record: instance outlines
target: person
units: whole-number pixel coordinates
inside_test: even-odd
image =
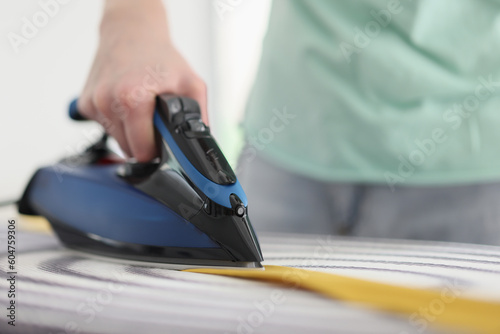
[[[500,70],[498,56],[500,49],[500,30],[495,29],[500,11],[498,5],[485,0],[471,2],[388,0],[333,1],[328,0],[274,0],[259,70],[248,103],[243,124],[247,141],[239,161],[238,176],[249,198],[249,214],[256,231],[338,234],[371,237],[439,240],[500,245],[500,157],[497,146],[500,136],[497,126],[500,122],[499,104]],[[206,87],[171,43],[162,1],[107,0],[100,30],[101,38],[95,61],[79,101],[79,108],[84,115],[101,122],[128,155],[146,162],[155,156],[152,122],[154,95],[167,92],[189,96],[197,100],[207,122]],[[133,88],[144,83],[144,69],[157,66],[168,73],[148,90],[146,97],[133,98]]]

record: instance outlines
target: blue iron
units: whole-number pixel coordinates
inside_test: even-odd
[[[67,158],[52,166],[41,168],[34,174],[18,204],[20,213],[45,216],[62,242],[68,247],[92,254],[127,260],[162,263],[173,268],[183,268],[203,266],[217,266],[261,268],[262,255],[258,241],[248,218],[247,198],[235,175],[211,134],[209,127],[202,122],[198,104],[193,99],[170,95],[157,96],[154,123],[158,142],[161,147],[160,158],[148,163],[136,163],[116,160],[113,153],[107,146],[107,134],[80,155]],[[76,120],[84,119],[77,111],[75,99],[70,106],[70,116]]]

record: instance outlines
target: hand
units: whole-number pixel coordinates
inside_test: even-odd
[[[146,162],[157,156],[152,119],[153,115],[156,95],[163,93],[169,93],[187,96],[197,100],[201,108],[203,121],[208,123],[206,104],[206,85],[193,71],[188,64],[171,43],[164,9],[161,1],[108,0],[101,25],[101,39],[94,62],[85,86],[78,101],[78,108],[83,116],[97,121],[104,126],[105,130],[116,139],[125,153],[130,157],[135,157],[138,162]]]

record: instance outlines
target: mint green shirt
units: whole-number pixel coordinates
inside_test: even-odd
[[[274,0],[268,32],[264,42],[263,53],[255,84],[249,99],[244,124],[247,138],[257,151],[284,168],[319,180],[400,184],[435,184],[500,180],[500,1],[464,0],[419,1],[413,0],[389,1]]]

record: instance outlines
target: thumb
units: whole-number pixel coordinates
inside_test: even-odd
[[[208,125],[209,121],[207,107],[207,90],[206,85],[202,79],[196,78],[198,79],[192,80],[187,84],[183,90],[182,94],[193,99],[199,103],[200,109],[203,122]]]

